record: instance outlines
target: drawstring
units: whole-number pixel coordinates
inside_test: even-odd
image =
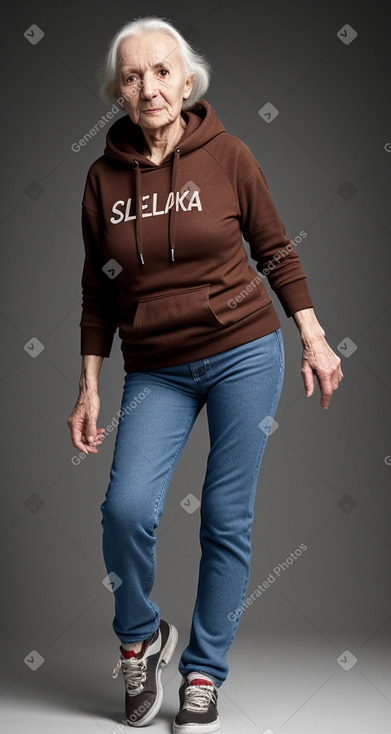
[[[134,159],[135,167],[135,187],[136,209],[136,250],[142,264],[144,266],[144,262],[142,246],[142,219],[141,215],[142,211],[141,192],[140,171],[140,167],[138,161]]]
[[[176,220],[175,216],[176,210],[175,202],[177,173],[180,154],[180,148],[175,148],[173,162],[171,172],[171,192],[173,192],[174,201],[169,211],[169,256],[172,262],[174,262],[175,246]],[[141,187],[141,173],[138,161],[134,158],[135,170],[135,188],[136,210],[136,228],[136,248],[138,256],[142,265],[144,265],[143,249],[142,244],[142,210]]]
[[[174,203],[170,210],[169,215],[169,249],[171,260],[174,261],[175,241],[175,228],[176,220],[175,216],[176,208]],[[177,170],[180,154],[180,149],[176,148],[174,152],[174,156],[171,174],[171,190],[173,193],[174,199],[176,195],[176,188]]]

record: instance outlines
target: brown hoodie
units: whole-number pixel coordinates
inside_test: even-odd
[[[118,327],[126,373],[163,367],[200,359],[234,347],[272,332],[281,325],[264,282],[266,276],[288,316],[303,308],[313,307],[304,272],[293,244],[288,238],[270,195],[264,174],[248,147],[238,138],[226,132],[210,103],[203,100],[195,107],[182,113],[187,126],[177,148],[157,165],[142,155],[142,131],[126,114],[109,128],[104,154],[92,164],[88,172],[82,204],[82,225],[85,253],[82,282],[81,353],[110,357],[114,333]],[[257,262],[257,271],[249,265],[242,235],[249,244],[252,258]]]

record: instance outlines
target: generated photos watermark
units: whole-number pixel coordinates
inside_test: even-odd
[[[240,291],[234,298],[228,300],[228,304],[229,308],[233,309],[246,298],[253,290],[257,288],[257,285],[269,275],[281,261],[285,259],[294,249],[298,245],[307,237],[307,233],[303,230],[282,249],[275,253],[264,268],[249,282],[245,288]]]
[[[307,550],[308,546],[303,543],[301,543],[299,547],[292,552],[290,554],[285,560],[276,565],[263,582],[257,586],[254,590],[246,599],[240,607],[235,610],[228,613],[228,619],[233,622],[237,621],[245,610],[258,598],[284,573],[288,570],[299,557]]]
[[[139,80],[138,84],[133,87],[132,88],[129,93],[119,96],[116,101],[108,111],[103,115],[100,118],[90,129],[85,135],[71,145],[71,150],[76,153],[80,152],[80,150],[88,144],[93,137],[113,119],[118,112],[123,111],[123,103],[136,94],[143,85],[143,80]]]

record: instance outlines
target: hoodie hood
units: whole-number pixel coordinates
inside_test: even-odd
[[[141,153],[144,143],[144,138],[140,126],[133,123],[128,114],[124,115],[111,126],[107,133],[104,154],[133,171],[136,206],[136,217],[135,224],[137,253],[142,265],[144,264],[142,226],[142,197],[143,193],[142,180],[143,171],[171,167],[171,180],[170,191],[175,195],[178,170],[185,156],[202,147],[218,135],[226,131],[210,103],[202,99],[189,110],[182,111],[181,115],[186,123],[186,128],[176,148],[164,157],[158,166]],[[176,207],[171,206],[169,213],[169,258],[175,263],[175,225]]]

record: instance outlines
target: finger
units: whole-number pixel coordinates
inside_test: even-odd
[[[344,376],[342,370],[341,365],[341,361],[339,358],[338,363],[338,364],[334,371],[333,376],[333,387],[334,389],[338,389],[340,383]]]
[[[312,369],[308,363],[309,362],[304,362],[302,369],[302,374],[306,395],[306,397],[310,397],[313,393],[314,389],[314,378]]]
[[[108,434],[107,433],[105,428],[101,427],[96,429],[98,430],[97,431],[95,440],[93,441],[93,445],[100,445]]]
[[[83,438],[81,429],[77,425],[73,424],[71,425],[70,426],[71,434],[71,438],[73,445],[77,448],[79,448],[77,444],[81,444],[82,442],[82,438]]]
[[[88,443],[85,438],[84,441],[84,442],[87,449],[91,450],[92,453],[96,453],[97,446],[99,446],[102,444],[102,440],[95,439],[92,443]]]
[[[82,434],[80,430],[76,430],[77,435],[72,441],[73,446],[82,452],[86,454],[90,453],[97,453],[97,450],[93,446],[88,444],[86,440],[84,435]]]
[[[87,430],[83,432],[79,426],[68,423],[71,431],[71,437],[73,446],[87,455],[91,453],[95,454],[98,453],[96,446],[101,445],[106,434],[105,428],[99,427],[96,431],[96,437],[92,439],[91,443],[88,441],[86,436]]]
[[[337,389],[339,383],[342,378],[341,360],[338,356],[335,361],[337,362],[333,371],[333,384],[335,384]]]
[[[84,448],[83,449],[84,453],[89,454],[97,454],[98,452],[97,448],[94,446],[88,444],[84,444]]]
[[[97,453],[97,449],[95,447],[98,439],[93,439],[91,443],[87,438],[86,432],[79,429],[78,432],[79,435],[75,438],[77,439],[74,444],[76,448],[80,448],[85,454],[92,453]]]
[[[71,437],[72,445],[77,449],[82,452],[86,454],[90,453],[97,453],[97,450],[92,446],[87,443],[86,438],[80,427],[80,424],[68,423],[71,431]]]
[[[107,434],[103,433],[98,435],[97,436],[90,444],[87,440],[85,436],[83,436],[84,444],[86,453],[97,453],[97,451],[96,447],[102,445],[103,441],[105,438]]]
[[[98,453],[96,448],[82,441],[76,441],[78,442],[73,442],[74,447],[78,449],[80,451],[87,455],[90,453]]]
[[[321,391],[321,395],[320,404],[322,408],[327,409],[329,405],[333,391],[330,377],[321,376],[317,375]]]
[[[97,433],[96,422],[90,419],[87,422],[84,434],[86,439],[89,444],[93,444],[97,437]]]
[[[337,370],[335,370],[331,377],[331,384],[333,391],[337,390],[339,386],[339,380],[340,382],[339,375],[339,374]]]
[[[106,432],[105,428],[97,428],[96,433],[96,435],[92,442],[93,443],[88,443],[88,438],[87,440],[88,433],[86,429],[86,431],[83,435],[84,440],[89,444],[87,445],[94,445],[101,444],[106,436]]]
[[[90,442],[89,441],[83,433],[83,435],[81,441],[84,447],[85,454],[86,453],[97,453],[96,445],[100,445],[100,443],[97,438],[92,440],[94,441]]]

